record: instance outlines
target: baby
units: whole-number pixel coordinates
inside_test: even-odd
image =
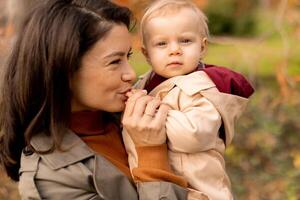
[[[168,114],[166,126],[170,165],[176,174],[184,176],[189,185],[189,192],[188,199],[232,200],[230,181],[225,170],[224,154],[225,148],[231,143],[234,133],[235,122],[243,111],[248,101],[248,97],[255,91],[243,76],[226,68],[205,64],[201,62],[206,51],[209,34],[206,17],[196,5],[186,0],[159,0],[152,3],[143,16],[141,23],[142,51],[151,66],[152,70],[141,76],[137,83],[135,88],[148,90],[149,95],[159,98],[165,104],[169,105],[171,109]],[[137,167],[137,154],[131,139],[124,129],[123,134],[124,142],[129,158],[129,163],[131,170]],[[144,113],[150,117],[154,114]]]

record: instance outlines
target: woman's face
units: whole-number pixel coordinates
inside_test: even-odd
[[[125,101],[127,100],[126,93],[131,87],[136,76],[134,71],[128,62],[128,59],[131,53],[131,37],[125,25],[114,25],[110,32],[105,37],[101,39],[83,56],[80,68],[75,73],[71,80],[72,99],[71,106],[72,112],[87,110],[100,110],[110,112],[121,112],[125,107]]]

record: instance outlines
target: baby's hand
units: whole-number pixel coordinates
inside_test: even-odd
[[[163,102],[162,103],[166,108],[168,110],[173,110],[173,108],[169,105]]]
[[[133,94],[139,93],[137,92],[141,91],[146,94],[147,94],[146,90],[135,89],[131,89],[130,91],[126,93],[126,95],[129,99]]]

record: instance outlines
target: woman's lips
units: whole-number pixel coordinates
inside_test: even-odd
[[[130,90],[131,91],[132,88],[128,88],[123,90],[121,90],[123,91],[118,93],[123,101],[127,101],[128,97],[127,94]]]
[[[127,94],[121,93],[119,94],[122,101],[126,102],[128,98],[126,95]]]
[[[132,88],[128,88],[126,89],[125,89],[118,93],[122,94],[125,94],[130,91],[131,91]]]

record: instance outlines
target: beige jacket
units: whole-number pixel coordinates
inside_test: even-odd
[[[186,199],[186,189],[180,187],[174,184],[165,182],[155,182],[139,183],[136,188],[125,175],[120,172],[116,167],[103,157],[95,153],[73,132],[69,131],[65,136],[62,142],[62,146],[63,152],[57,151],[47,154],[28,153],[22,154],[20,172],[19,191],[22,199],[26,200],[30,199],[79,200],[131,200],[140,199],[147,200],[170,199],[168,200],[178,199],[182,200]],[[40,134],[32,139],[31,144],[36,151],[43,151],[49,149],[52,140],[44,134]]]
[[[237,119],[245,108],[248,100],[238,96],[222,93],[218,91],[215,85],[205,72],[198,71],[184,76],[176,76],[165,81],[152,90],[149,94],[160,98],[165,103],[171,106],[173,110],[169,111],[166,123],[169,151],[169,157],[173,170],[179,175],[183,175],[188,182],[191,188],[189,195],[191,199],[229,200],[233,199],[230,187],[230,181],[225,170],[225,163],[223,158],[225,147],[231,143],[234,133],[234,125]],[[129,162],[132,169],[136,166],[138,161],[133,143],[127,133],[123,130],[123,137],[126,148],[129,155]],[[136,85],[137,88],[143,88],[150,77],[151,71],[140,78]],[[219,136],[219,132],[222,122],[224,123],[226,139],[225,143]]]

